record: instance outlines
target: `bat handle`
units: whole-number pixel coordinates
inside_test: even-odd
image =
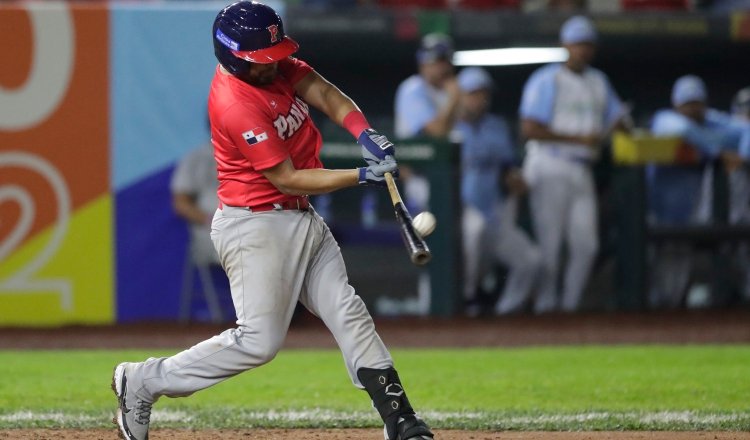
[[[388,191],[391,198],[392,203],[394,206],[399,203],[402,203],[402,200],[394,179],[393,175],[389,172],[385,172],[384,175]]]

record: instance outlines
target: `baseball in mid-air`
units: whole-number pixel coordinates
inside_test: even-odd
[[[412,223],[416,232],[422,237],[425,237],[431,234],[434,230],[436,226],[436,218],[430,211],[425,211],[420,213],[414,217]]]

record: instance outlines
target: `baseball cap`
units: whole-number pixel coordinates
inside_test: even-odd
[[[672,104],[676,107],[689,102],[699,101],[697,102],[706,102],[707,98],[707,93],[705,85],[702,79],[694,75],[686,75],[677,79],[673,86],[671,98]]]
[[[560,32],[560,40],[562,44],[572,44],[588,42],[591,43],[595,43],[598,38],[597,32],[592,21],[586,17],[582,16],[575,16],[568,19],[562,26]]]
[[[494,85],[492,78],[485,69],[478,67],[466,67],[459,72],[457,79],[459,88],[463,91],[468,93],[485,89],[492,89]]]
[[[417,52],[417,61],[420,64],[442,60],[452,61],[453,51],[453,42],[450,36],[440,33],[431,33],[425,35],[421,41],[420,47]]]

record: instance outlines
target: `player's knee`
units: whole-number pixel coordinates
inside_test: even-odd
[[[239,343],[244,347],[244,351],[254,358],[252,362],[261,365],[267,363],[273,360],[282,347],[284,339],[270,334],[270,331],[268,335],[255,333],[244,333],[240,336],[243,340]]]
[[[525,254],[525,264],[536,272],[543,270],[544,262],[543,255],[539,249],[535,247],[530,247]]]
[[[268,343],[259,345],[257,348],[256,356],[257,356],[260,363],[263,364],[267,363],[273,360],[281,349],[282,344],[274,341],[269,341]]]
[[[583,258],[593,258],[597,253],[599,249],[599,243],[597,239],[593,238],[594,239],[580,241],[577,245],[573,246],[573,251]]]

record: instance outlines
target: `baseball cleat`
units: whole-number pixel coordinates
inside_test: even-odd
[[[135,392],[136,388],[132,387],[128,390],[128,371],[135,364],[127,363],[121,363],[115,367],[112,382],[112,388],[118,399],[118,408],[113,422],[118,426],[118,433],[120,437],[125,440],[148,440],[149,423],[152,404],[136,397]]]
[[[391,439],[388,432],[387,425],[384,429],[384,434],[385,440],[432,440],[434,435],[430,430],[427,424],[415,414],[408,414],[400,416],[396,425],[395,433],[395,437]]]

